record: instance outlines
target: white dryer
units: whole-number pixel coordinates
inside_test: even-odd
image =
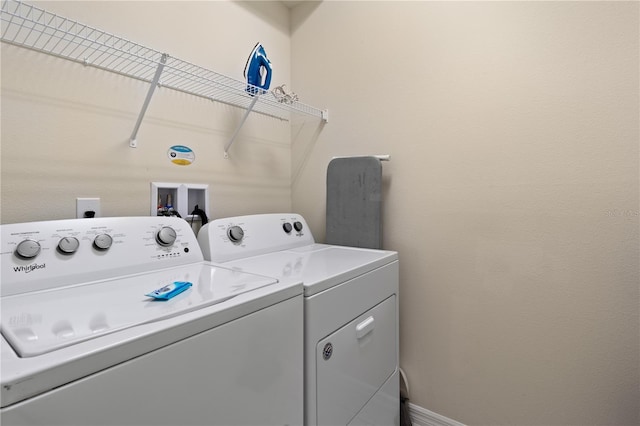
[[[296,214],[265,214],[214,220],[200,230],[198,237],[205,259],[241,271],[277,277],[281,283],[302,280],[304,287],[304,329],[305,385],[304,404],[306,425],[399,425],[398,326],[398,256],[397,252],[336,246],[316,243],[303,217]]]
[[[0,420],[3,425],[278,425],[303,423],[302,283],[292,281],[280,282],[276,279],[211,265],[205,261],[189,224],[182,219],[161,217],[79,219],[2,225],[0,253],[1,269],[1,401]],[[163,302],[145,295],[178,282],[188,283],[186,290]]]

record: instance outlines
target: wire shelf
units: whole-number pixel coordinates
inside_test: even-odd
[[[299,102],[287,103],[280,102],[272,93],[256,87],[179,59],[106,32],[63,17],[17,0],[2,0],[1,17],[1,38],[3,42],[27,48],[143,81],[153,83],[157,73],[160,77],[156,85],[253,111],[283,120],[288,120],[291,112],[304,114],[319,118],[325,119],[326,112]]]

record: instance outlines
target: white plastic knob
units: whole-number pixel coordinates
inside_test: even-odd
[[[167,247],[173,245],[177,237],[177,234],[175,230],[169,226],[165,226],[158,231],[156,235],[156,240],[159,245]]]
[[[231,226],[227,231],[227,235],[230,240],[235,243],[242,241],[243,237],[244,237],[244,233],[243,229],[239,226]]]
[[[36,257],[39,253],[41,249],[40,243],[34,240],[28,239],[24,240],[18,244],[15,251],[19,257],[28,259]]]
[[[62,253],[69,254],[76,252],[79,247],[79,242],[77,238],[73,237],[63,237],[58,243],[58,248]]]
[[[94,245],[97,249],[102,250],[106,250],[110,248],[113,242],[112,237],[108,234],[104,234],[104,233],[96,236],[94,240]]]

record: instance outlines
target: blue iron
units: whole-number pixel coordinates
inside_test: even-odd
[[[261,44],[257,43],[250,55],[245,66],[244,75],[248,83],[246,90],[250,95],[260,94],[266,92],[269,88],[271,80],[272,70],[271,62],[268,60],[266,52]]]

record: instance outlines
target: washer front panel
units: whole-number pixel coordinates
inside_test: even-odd
[[[3,425],[58,426],[74,425],[93,426],[169,425],[196,426],[215,424],[220,425],[301,425],[303,421],[302,334],[302,296],[300,292],[295,297],[243,316],[185,339],[177,340],[167,345],[64,385],[48,389],[38,396],[3,408],[0,415]],[[87,359],[77,363],[77,370],[87,364]]]

